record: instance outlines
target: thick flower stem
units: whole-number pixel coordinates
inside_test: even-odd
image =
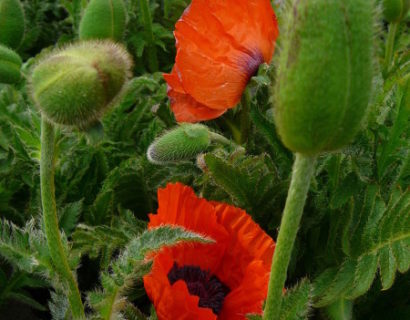
[[[140,0],[140,4],[143,20],[145,31],[148,37],[148,48],[147,46],[148,54],[148,61],[149,67],[151,72],[156,72],[159,68],[158,61],[157,52],[154,41],[154,37],[152,23],[152,19],[149,4],[149,0]]]
[[[41,131],[41,151],[40,172],[41,194],[44,224],[48,246],[53,263],[57,271],[68,290],[68,297],[72,313],[73,319],[85,319],[84,309],[77,284],[73,274],[70,269],[63,247],[59,229],[56,208],[54,178],[54,126],[43,117]]]
[[[240,143],[243,144],[247,142],[249,136],[250,128],[250,117],[249,112],[250,114],[251,98],[251,93],[249,92],[249,88],[246,88],[243,94],[241,102],[241,106],[242,108],[240,116],[241,139]]]
[[[394,22],[389,25],[389,27],[387,41],[386,45],[385,56],[385,65],[384,69],[386,73],[388,72],[391,66],[393,56],[395,40],[396,35],[399,23],[398,22]]]
[[[267,299],[263,317],[264,320],[272,320],[279,319],[282,298],[282,294],[287,274],[287,270],[303,211],[312,176],[313,176],[316,159],[315,157],[309,157],[297,153],[292,173],[292,178],[281,223],[278,237],[272,263]]]

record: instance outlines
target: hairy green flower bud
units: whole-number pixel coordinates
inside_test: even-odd
[[[132,65],[131,58],[123,47],[110,41],[89,41],[76,44],[54,51],[40,62],[33,70],[31,80],[31,90],[33,99],[45,117],[54,123],[85,128],[98,120],[105,110],[113,104],[129,78],[131,74],[130,70]]]
[[[25,21],[23,8],[18,0],[0,0],[0,43],[1,43],[12,48],[17,48],[20,44],[24,36],[25,26]]]
[[[398,22],[402,20],[406,15],[410,7],[410,0],[383,0],[383,11],[385,19],[389,22]]]
[[[210,131],[206,126],[199,124],[192,124],[184,123],[179,126],[167,132],[152,143],[148,149],[147,154],[147,158],[153,163],[160,164],[164,164],[186,160],[194,158],[200,153],[205,151],[210,146],[211,142]]]
[[[91,0],[86,9],[80,24],[79,33],[80,39],[84,40],[93,39],[112,39],[118,41],[122,40],[125,31],[126,23],[126,10],[123,0]]]
[[[282,34],[282,48],[278,61],[278,76],[275,91],[275,122],[283,143],[292,151],[310,155],[339,149],[350,142],[360,128],[368,106],[372,88],[373,66],[374,20],[374,2],[370,0],[347,0],[339,1],[317,0],[294,0],[284,20],[288,23],[287,29]]]
[[[11,84],[16,83],[20,80],[21,76],[20,69],[22,64],[22,60],[18,54],[12,50],[0,44],[0,83],[4,83]]]

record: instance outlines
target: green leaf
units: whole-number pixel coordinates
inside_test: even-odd
[[[124,250],[116,260],[112,262],[111,267],[112,273],[102,272],[101,279],[103,290],[91,292],[88,297],[91,305],[102,319],[112,319],[118,317],[125,309],[124,299],[126,299],[126,293],[131,286],[139,279],[150,271],[151,263],[145,259],[146,253],[155,252],[166,246],[172,246],[182,242],[189,242],[212,243],[213,240],[179,227],[167,226],[162,226],[154,229],[147,230],[140,235],[134,238],[126,245]]]
[[[297,285],[293,288],[287,291],[283,299],[280,314],[280,320],[298,320],[307,319],[309,311],[311,304],[312,293],[312,289],[311,285],[308,280],[304,279]]]
[[[59,220],[59,225],[60,229],[62,229],[67,236],[70,236],[75,227],[79,220],[81,214],[83,210],[83,200],[79,200],[81,201],[74,202],[67,205],[61,210],[61,212]]]
[[[345,250],[346,256],[343,263],[338,267],[327,269],[314,280],[314,289],[315,307],[323,307],[331,304],[340,299],[353,300],[367,292],[371,286],[379,269],[383,290],[390,288],[393,283],[396,271],[405,272],[410,268],[410,190],[393,192],[390,200],[387,206],[383,204],[377,189],[373,186],[369,186],[362,200],[356,200],[353,217],[346,227],[352,235],[348,239],[350,251]]]
[[[273,217],[272,212],[277,212],[276,218],[280,215],[281,211],[279,201],[286,193],[287,184],[279,180],[268,155],[264,155],[257,157],[251,157],[239,156],[228,161],[220,157],[213,154],[206,154],[204,158],[206,165],[206,174],[210,176],[212,182],[218,187],[225,191],[230,197],[234,205],[242,208],[252,215],[256,220],[261,219],[259,223],[269,223]],[[213,186],[212,190],[217,189]]]

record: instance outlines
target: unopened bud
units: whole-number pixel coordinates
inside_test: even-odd
[[[96,122],[109,107],[113,105],[131,75],[130,71],[132,64],[130,56],[123,47],[110,41],[89,41],[75,44],[53,52],[36,66],[33,71],[31,81],[32,97],[44,116],[54,123],[70,126],[76,126],[83,129]]]
[[[126,10],[123,0],[91,0],[86,9],[80,23],[79,36],[81,40],[100,39],[112,39],[116,41],[122,40],[125,31],[126,23]]]
[[[18,54],[12,50],[0,44],[0,83],[12,84],[16,83],[20,80],[21,76],[20,69],[22,64],[22,60]]]
[[[282,48],[278,63],[278,76],[276,84],[275,122],[282,141],[292,151],[310,155],[339,149],[350,142],[361,127],[369,102],[372,86],[373,68],[374,18],[375,8],[373,0],[347,0],[339,1],[317,0],[294,0],[284,20],[289,25],[282,34]]]
[[[199,154],[207,150],[211,143],[210,132],[206,126],[199,124],[192,124],[184,123],[179,126],[167,132],[152,143],[148,149],[147,154],[147,158],[152,162],[156,164],[164,164],[187,160],[195,158]]]
[[[25,21],[23,8],[18,0],[0,0],[0,43],[12,48],[17,48],[20,44],[24,36],[25,26]]]
[[[410,7],[410,0],[383,0],[383,11],[385,19],[389,22],[398,22],[402,20],[406,15]]]

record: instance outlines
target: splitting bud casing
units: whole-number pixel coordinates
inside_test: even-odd
[[[20,2],[17,0],[0,0],[0,43],[14,49],[18,47],[21,43],[24,36],[25,28],[25,21],[24,12]]]
[[[100,39],[111,39],[117,41],[121,41],[124,35],[126,24],[126,18],[127,20],[125,4],[123,0],[91,0],[86,8],[79,27],[79,36],[81,40]]]
[[[33,70],[31,80],[31,92],[34,101],[44,116],[50,121],[57,124],[77,127],[84,129],[96,122],[108,108],[114,104],[131,75],[132,60],[126,50],[120,45],[116,44],[111,41],[86,41],[71,45],[62,49],[57,49],[41,61]]]
[[[20,56],[15,52],[9,48],[0,44],[0,83],[12,84],[17,83],[21,79],[21,75],[20,70],[22,63]]]
[[[206,126],[199,124],[192,124],[184,123],[167,132],[155,140],[148,149],[147,153],[147,157],[152,163],[159,164],[175,163],[175,162],[187,160],[194,158],[199,154],[207,150],[211,143],[210,131]]]
[[[278,61],[278,75],[275,91],[275,122],[282,141],[292,151],[307,155],[314,155],[339,149],[350,143],[362,125],[367,109],[372,88],[373,66],[373,53],[375,22],[375,6],[373,0],[343,0],[338,1],[320,0],[294,0],[286,15],[287,27],[282,34],[282,48]]]

